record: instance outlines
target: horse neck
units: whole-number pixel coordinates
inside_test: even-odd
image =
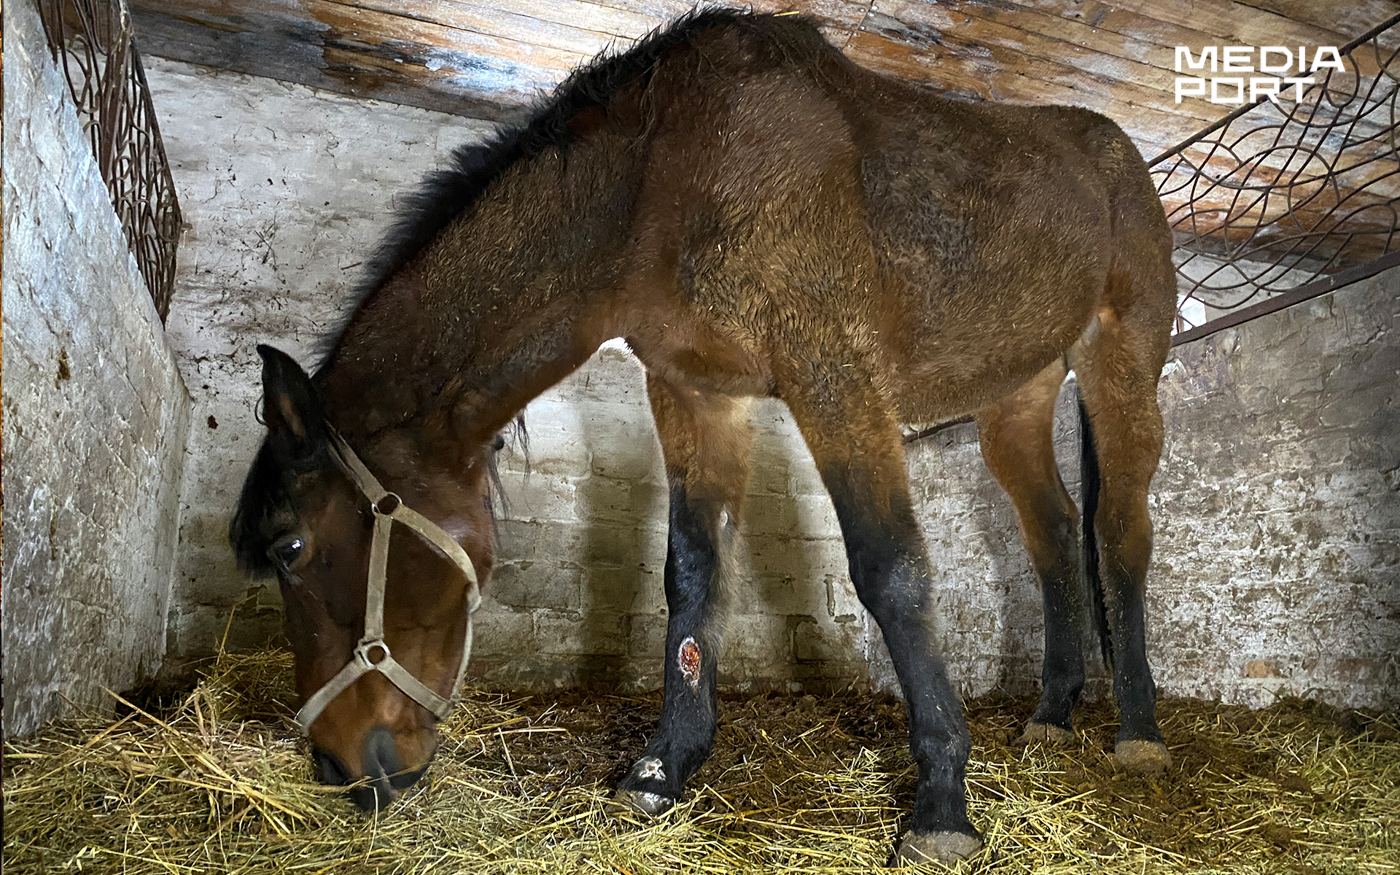
[[[467,446],[482,444],[511,421],[528,402],[583,363],[615,331],[620,257],[630,234],[635,152],[622,139],[601,134],[571,147],[567,155],[554,148],[510,166],[463,215],[366,298],[351,319],[334,352],[317,377],[333,422],[348,436],[433,420]]]

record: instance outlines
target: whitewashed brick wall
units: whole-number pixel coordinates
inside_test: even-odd
[[[190,404],[149,294],[131,256],[61,75],[52,62],[36,10],[26,1],[5,8],[3,216],[3,445],[4,459],[3,569],[4,720],[6,735],[24,735],[75,705],[110,709],[114,703],[103,689],[126,690],[157,670],[162,661],[178,524],[178,501]]]

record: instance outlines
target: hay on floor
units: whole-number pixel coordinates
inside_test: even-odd
[[[791,873],[866,871],[885,862],[904,824],[915,784],[901,704],[876,695],[726,698],[714,757],[695,778],[685,804],[651,824],[621,822],[605,807],[612,785],[629,767],[658,716],[659,696],[627,697],[579,693],[521,698],[473,691],[444,727],[444,746],[423,782],[377,819],[360,813],[338,792],[315,784],[304,745],[291,726],[290,660],[284,653],[223,655],[193,692],[165,706],[122,704],[119,718],[73,720],[6,747],[4,774],[5,872],[256,873],[460,872]],[[1019,748],[1012,743],[1034,702],[1002,698],[968,703],[974,746],[968,777],[972,815],[990,848],[955,868],[964,873],[1342,873],[1360,875],[1400,874],[1400,735],[1395,714],[1373,715],[1291,700],[1258,712],[1190,700],[1165,700],[1158,711],[1176,763],[1165,777],[1128,776],[1115,767],[1110,754],[1116,719],[1109,705],[1080,708],[1081,744],[1068,749]]]

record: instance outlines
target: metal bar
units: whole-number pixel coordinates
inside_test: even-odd
[[[902,444],[907,445],[911,444],[958,425],[973,423],[975,418],[969,414],[960,417],[930,426],[905,436],[902,439]]]
[[[1342,56],[1351,58],[1355,74],[1324,67],[1298,102],[1260,100],[1241,108],[1155,158],[1151,170],[1175,237],[1179,297],[1176,327],[1179,338],[1199,337],[1246,317],[1219,315],[1225,311],[1258,315],[1347,283],[1347,277],[1364,273],[1367,264],[1400,248],[1400,69],[1400,49],[1383,48],[1378,37],[1400,25],[1400,15],[1394,15],[1343,47]],[[1371,77],[1360,73],[1362,52],[1376,72]]]
[[[1370,277],[1390,268],[1400,267],[1400,251],[1388,253],[1369,263],[1352,267],[1269,298],[1256,304],[1233,311],[1224,316],[1173,336],[1171,346],[1177,346],[1209,336],[1218,332],[1307,301]]]
[[[181,220],[177,196],[143,70],[134,42],[126,0],[37,0],[54,61],[66,78],[71,96],[125,236],[162,322],[167,318],[174,283],[176,256]]]

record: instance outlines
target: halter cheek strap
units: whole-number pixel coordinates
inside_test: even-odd
[[[294,719],[304,735],[330,702],[363,675],[373,671],[380,672],[403,693],[428,710],[439,720],[444,719],[454,705],[469,660],[473,637],[472,614],[480,607],[481,599],[477,575],[473,563],[459,543],[435,523],[406,506],[398,495],[385,489],[369,471],[341,436],[332,429],[331,442],[337,463],[370,501],[374,519],[368,573],[364,633],[348,663],[307,700]],[[404,524],[420,538],[437,549],[463,573],[467,582],[468,611],[462,653],[453,684],[451,698],[444,698],[415,677],[394,658],[383,636],[383,619],[389,545],[394,522]]]

